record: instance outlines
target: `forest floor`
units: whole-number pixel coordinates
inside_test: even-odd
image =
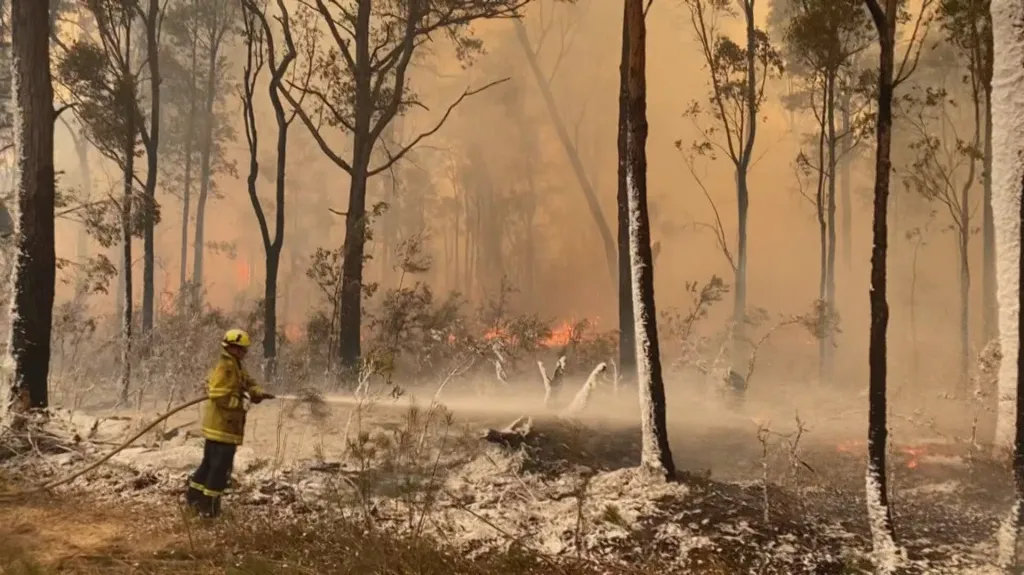
[[[830,574],[871,572],[864,496],[864,434],[837,409],[804,410],[815,416],[770,427],[751,404],[734,410],[706,404],[671,421],[673,456],[683,469],[674,482],[651,478],[636,471],[640,440],[628,401],[598,396],[581,418],[570,422],[542,413],[535,399],[452,397],[445,409],[387,397],[370,403],[332,396],[325,401],[281,400],[253,408],[245,446],[240,449],[223,519],[209,523],[185,514],[180,503],[186,477],[202,456],[196,410],[185,411],[101,468],[52,494],[29,494],[0,504],[0,573],[509,573],[727,573]],[[922,423],[896,424],[890,459],[890,487],[898,536],[909,557],[909,573],[991,573],[997,524],[1009,507],[1011,484],[1008,471],[964,442]],[[56,410],[32,440],[23,438],[0,458],[0,491],[23,491],[81,468],[127,437],[162,408],[141,415],[94,404],[72,413]],[[501,428],[523,413],[534,417],[532,430],[516,448],[482,440],[482,428]]]

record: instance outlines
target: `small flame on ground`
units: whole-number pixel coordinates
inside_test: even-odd
[[[577,328],[579,322],[572,320],[566,320],[553,329],[548,337],[542,339],[539,343],[547,347],[562,347],[567,345],[573,341],[574,337],[578,337]],[[484,333],[484,339],[489,341],[507,336],[500,328],[493,328]],[[590,329],[597,325],[597,319],[593,320],[587,320],[587,325]],[[583,334],[582,339],[587,339],[587,334]],[[449,341],[453,341],[450,336]],[[510,338],[514,341],[515,337]]]
[[[295,324],[288,324],[284,326],[284,333],[288,341],[294,342],[299,341],[304,337],[304,333],[305,331],[301,325]]]
[[[920,465],[920,460],[923,456],[927,455],[928,451],[925,447],[917,446],[902,446],[897,449],[902,453],[907,456],[908,460],[905,466],[909,469],[915,469]],[[840,443],[836,445],[836,451],[842,453],[850,453],[859,454],[865,452],[867,445],[865,441],[849,440]]]

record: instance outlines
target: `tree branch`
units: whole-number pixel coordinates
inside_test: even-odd
[[[445,112],[438,122],[430,130],[421,133],[413,139],[410,143],[398,150],[398,152],[389,156],[388,160],[384,164],[379,167],[369,170],[367,176],[371,177],[387,170],[393,165],[400,160],[421,141],[426,138],[431,136],[441,129],[456,107],[457,107],[467,98],[475,95],[495,86],[502,84],[510,79],[506,77],[502,79],[491,82],[479,88],[464,91],[460,97],[450,104]]]

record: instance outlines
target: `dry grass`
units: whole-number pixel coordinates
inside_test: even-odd
[[[109,574],[229,573],[234,574],[383,574],[454,575],[498,574],[517,575],[575,575],[606,574],[641,575],[655,572],[654,566],[627,570],[578,561],[548,558],[512,544],[505,552],[470,558],[427,537],[397,536],[343,520],[314,519],[308,522],[276,522],[272,509],[233,510],[220,520],[208,523],[187,516],[174,506],[101,507],[85,498],[59,501],[36,499],[0,509],[0,574],[13,575],[62,573]],[[76,516],[90,524],[75,523]]]

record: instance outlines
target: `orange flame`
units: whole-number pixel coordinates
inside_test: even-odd
[[[250,287],[251,281],[251,271],[249,263],[246,259],[238,259],[236,265],[236,277],[239,287],[243,289]]]
[[[905,466],[909,469],[916,469],[920,463],[920,459],[928,453],[927,448],[920,446],[902,446],[898,450],[909,458]],[[855,440],[849,440],[836,445],[836,451],[840,453],[845,453],[860,454],[866,451],[866,442]]]
[[[305,331],[301,325],[295,324],[286,324],[283,331],[288,341],[294,342],[302,339],[305,335]]]
[[[576,330],[578,322],[574,320],[566,320],[551,330],[551,334],[538,342],[545,347],[562,347],[571,343],[574,337],[580,337]],[[508,336],[499,328],[492,328],[484,333],[483,337],[487,341]],[[588,321],[588,327],[592,328],[597,325],[597,319]],[[582,339],[588,339],[590,334],[583,334]],[[451,336],[448,341],[453,341]],[[515,337],[510,338],[514,341]]]

